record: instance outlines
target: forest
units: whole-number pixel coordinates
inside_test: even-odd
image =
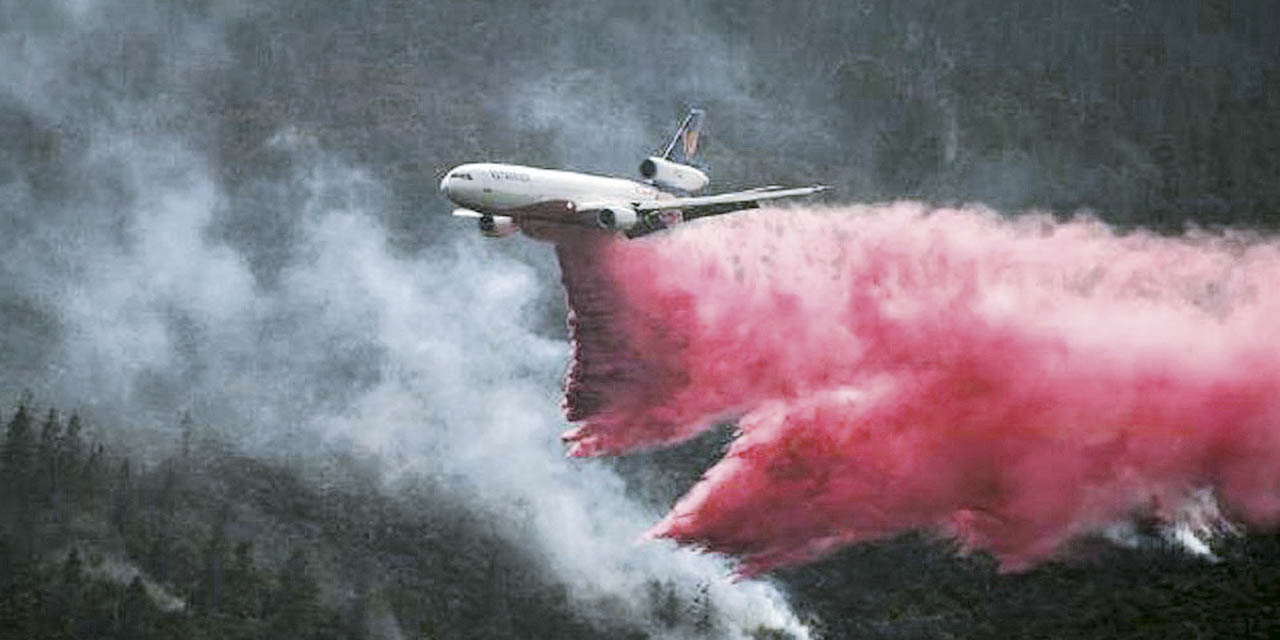
[[[332,460],[324,471],[245,455],[184,415],[166,455],[147,464],[116,451],[114,442],[91,439],[80,418],[22,404],[8,415],[0,457],[4,489],[0,536],[0,638],[95,638],[649,638],[654,630],[617,623],[606,600],[592,616],[567,601],[565,586],[508,537],[512,526],[471,513],[424,477],[389,496],[377,487],[367,463],[349,457]],[[1014,575],[1000,575],[989,557],[958,557],[944,544],[919,535],[851,549],[814,566],[783,571],[779,577],[821,638],[1054,637],[1126,638],[1203,637],[1267,638],[1280,631],[1280,536],[1256,535],[1227,540],[1215,562],[1151,540],[1135,551],[1098,540],[1080,542],[1070,559]],[[633,597],[674,636],[704,637],[718,633],[708,600],[681,601],[668,584],[656,579]],[[714,435],[657,461],[678,470],[720,445]],[[781,630],[760,627],[751,637],[774,640],[792,637]]]
[[[775,625],[729,628],[728,560],[696,565],[675,549],[635,550],[632,540],[702,475],[731,439],[731,425],[679,448],[587,463],[563,461],[557,407],[567,350],[563,298],[551,250],[533,243],[481,244],[472,226],[456,227],[435,187],[445,169],[466,161],[496,160],[631,176],[691,104],[709,110],[707,158],[716,191],[766,184],[833,184],[832,202],[979,203],[1007,217],[1029,210],[1097,217],[1117,229],[1274,235],[1280,220],[1280,16],[1272,0],[923,0],[524,2],[374,0],[363,3],[209,0],[120,3],[0,0],[0,630],[0,638],[500,638],[791,637]],[[818,638],[1273,637],[1280,632],[1280,537],[1263,530],[1215,541],[1215,562],[1168,545],[1153,529],[1135,549],[1086,539],[1058,560],[1019,574],[1000,574],[989,557],[964,554],[924,533],[843,550],[818,562],[761,578]],[[579,554],[592,573],[565,570]],[[573,524],[548,526],[551,509]]]
[[[119,452],[114,442],[89,439],[78,415],[63,416],[53,408],[40,415],[24,404],[8,415],[2,451],[3,509],[0,515],[0,638],[39,638],[551,638],[646,637],[643,631],[614,623],[606,601],[595,615],[584,616],[566,601],[565,587],[508,538],[510,523],[499,523],[470,512],[428,481],[400,488],[393,499],[377,488],[366,462],[336,458],[322,480],[314,477],[315,470],[244,455],[187,417],[179,421],[181,436],[162,458],[146,464]],[[695,633],[713,631],[706,601],[680,602],[657,580],[636,596],[672,629],[682,626]],[[758,638],[777,637],[761,628]]]

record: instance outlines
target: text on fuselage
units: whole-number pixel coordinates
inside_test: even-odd
[[[490,173],[491,177],[498,180],[512,180],[526,182],[530,181],[531,177],[527,174],[514,172],[495,170],[491,170]]]

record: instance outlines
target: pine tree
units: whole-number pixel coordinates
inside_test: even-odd
[[[230,570],[227,577],[227,584],[230,589],[228,609],[241,618],[259,618],[261,614],[261,603],[262,591],[254,565],[253,554],[253,542],[243,541],[236,545]]]
[[[25,483],[30,477],[33,439],[30,418],[25,404],[19,406],[18,410],[8,424],[3,450],[0,456],[7,485],[15,490],[25,489],[18,484]]]
[[[61,425],[55,409],[50,408],[40,434],[37,459],[39,472],[37,478],[39,497],[50,504],[59,488],[58,446],[61,439]]]
[[[272,599],[273,616],[271,627],[277,634],[287,632],[296,637],[308,637],[318,622],[319,613],[316,601],[319,589],[310,573],[306,556],[300,548],[294,548],[279,574],[278,587]]]
[[[56,457],[62,492],[69,500],[76,500],[81,496],[80,486],[83,443],[81,435],[82,427],[79,415],[73,411],[58,441]]]
[[[81,419],[77,413],[73,412],[68,421],[66,429],[62,433],[59,443],[59,451],[62,457],[61,469],[73,469],[79,466],[83,448]]]
[[[83,467],[79,481],[83,499],[86,506],[94,509],[100,492],[99,485],[102,462],[105,452],[103,445],[99,444],[91,448],[91,452]]]
[[[118,637],[127,638],[142,638],[151,637],[151,632],[157,613],[146,591],[144,583],[139,575],[135,575],[133,579],[128,586],[120,603],[118,623],[120,632]]]
[[[227,583],[226,576],[227,555],[226,524],[229,518],[229,508],[224,506],[219,515],[203,554],[203,569],[197,595],[199,605],[206,611],[212,612],[225,610],[224,601]]]
[[[53,612],[55,617],[68,621],[73,617],[78,606],[83,592],[84,582],[83,563],[77,548],[72,547],[62,565],[55,591],[57,611]]]
[[[700,584],[692,604],[691,618],[694,620],[694,628],[697,633],[704,636],[709,634],[714,628],[714,623],[712,619],[712,609],[710,598],[709,585],[705,583]]]
[[[14,575],[13,556],[13,551],[11,543],[7,536],[0,532],[0,593],[6,592],[10,586]]]
[[[35,534],[33,530],[32,503],[29,496],[32,485],[32,443],[31,421],[24,401],[8,424],[2,449],[0,453],[0,462],[4,465],[0,470],[0,502],[9,518],[0,518],[0,522],[7,520],[13,524],[12,532],[17,560],[26,561],[34,549]]]
[[[61,435],[61,424],[58,418],[56,409],[50,407],[45,421],[42,427],[39,444],[38,451],[40,459],[43,464],[51,465],[53,457],[56,451],[56,447]]]
[[[132,523],[134,495],[133,494],[130,461],[126,458],[121,464],[115,484],[111,517],[112,526],[122,535],[127,533],[127,529]]]

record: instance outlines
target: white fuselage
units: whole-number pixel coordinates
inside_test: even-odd
[[[623,204],[628,202],[657,199],[668,196],[656,187],[636,181],[567,171],[543,169],[517,165],[493,163],[475,163],[461,165],[449,171],[442,180],[440,186],[441,192],[458,205],[486,214],[500,214],[504,211],[548,201],[565,200],[581,203]]]

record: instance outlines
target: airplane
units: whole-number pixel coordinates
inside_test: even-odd
[[[693,195],[709,185],[708,175],[693,163],[699,149],[699,136],[706,112],[691,108],[662,154],[645,158],[638,169],[644,181],[499,163],[473,163],[460,165],[447,172],[440,184],[440,192],[459,207],[451,211],[454,217],[477,219],[480,232],[487,237],[505,237],[522,229],[533,236],[532,229],[564,226],[603,230],[635,238],[693,219],[758,207],[760,201],[816,194],[829,188],[824,185],[797,187],[768,186],[714,195]]]

